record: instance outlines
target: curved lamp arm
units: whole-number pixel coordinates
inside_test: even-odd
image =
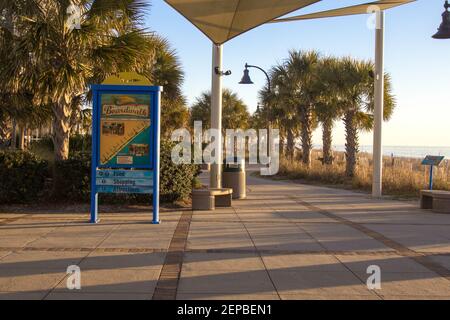
[[[246,69],[251,68],[255,68],[263,72],[265,75],[267,79],[269,92],[271,91],[271,83],[270,78],[268,74],[265,70],[260,67],[254,65],[250,65],[246,63],[245,66]]]

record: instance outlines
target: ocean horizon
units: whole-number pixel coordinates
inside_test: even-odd
[[[439,156],[444,156],[446,159],[450,159],[450,146],[436,146],[438,147],[430,146],[383,146],[383,155],[387,156],[400,157],[419,158],[423,158],[428,155]],[[360,145],[360,152],[364,152],[372,154],[372,145]],[[341,152],[345,151],[345,145],[334,145],[332,150]],[[321,149],[323,145],[314,145],[314,149]]]

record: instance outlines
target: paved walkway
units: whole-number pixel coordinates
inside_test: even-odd
[[[410,203],[386,200],[380,201],[370,199],[367,195],[341,190],[248,177],[248,199],[233,202],[233,207],[209,212],[163,212],[161,225],[149,225],[150,217],[143,214],[103,214],[98,225],[86,224],[87,214],[0,214],[0,299],[213,299],[450,299],[450,215],[436,214],[418,209]],[[366,285],[367,269],[371,264],[381,267],[381,290],[369,290]],[[81,269],[81,290],[68,290],[66,268],[70,265],[78,265]]]

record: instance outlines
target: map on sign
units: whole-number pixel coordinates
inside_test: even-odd
[[[422,165],[426,165],[437,166],[443,161],[445,157],[443,156],[435,156],[427,155],[423,161],[422,160]]]
[[[150,115],[150,95],[146,94],[125,94],[105,93],[100,96],[101,101],[100,112],[100,140],[99,157],[100,165],[105,166],[114,166],[149,165],[151,162],[150,147],[151,128]]]

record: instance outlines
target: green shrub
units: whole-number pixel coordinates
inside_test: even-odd
[[[54,167],[53,187],[52,194],[52,199],[57,202],[64,201],[88,201],[90,192],[90,182],[91,158],[90,154],[72,153],[71,154],[68,160],[60,161],[55,162]]]
[[[52,164],[54,160],[54,155],[52,138],[50,136],[46,136],[36,141],[32,141],[29,151],[33,153],[34,155],[40,159],[45,160]]]
[[[89,153],[91,149],[92,141],[92,136],[87,134],[85,135],[76,134],[70,137],[69,147],[70,153],[74,155],[76,158],[76,154],[80,152],[85,152]]]
[[[13,203],[28,203],[40,199],[47,191],[46,181],[49,176],[49,170],[47,161],[40,160],[33,154],[29,152],[17,150],[2,150],[0,153],[0,204]]]
[[[68,160],[55,162],[50,170],[47,161],[40,160],[30,152],[16,151],[0,151],[0,203],[25,203],[38,200],[60,202],[87,202],[90,198],[90,185],[91,161],[90,148],[85,152],[71,152]],[[161,145],[160,172],[160,202],[172,202],[188,198],[195,178],[200,173],[198,165],[189,164],[175,165],[171,159],[171,151],[174,143],[163,141]],[[134,194],[100,194],[100,203],[107,204],[123,203],[130,204],[147,204],[151,203],[150,195]],[[38,145],[43,148],[50,140],[41,140]],[[49,180],[53,183],[45,183]]]
[[[200,165],[186,164],[175,165],[171,159],[171,150],[175,144],[172,142],[165,141],[161,143],[160,172],[160,197],[162,202],[169,202],[187,198],[191,192],[193,183],[195,178],[200,172]]]

